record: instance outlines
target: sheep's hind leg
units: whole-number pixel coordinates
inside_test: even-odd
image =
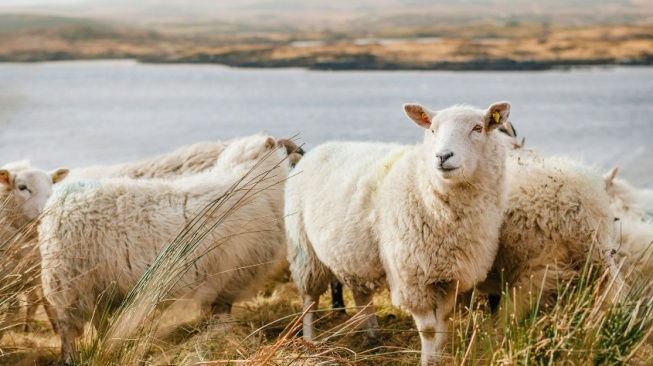
[[[304,317],[303,318],[303,336],[304,340],[310,342],[314,340],[316,333],[314,324],[315,320],[315,312],[318,308],[319,304],[319,296],[305,295],[303,297],[304,301],[303,308]]]
[[[362,324],[362,327],[366,332],[367,337],[371,340],[377,340],[379,336],[378,325],[373,302],[373,295],[371,294],[364,293],[356,289],[352,289],[353,294],[356,306],[359,311],[360,316],[365,318]]]

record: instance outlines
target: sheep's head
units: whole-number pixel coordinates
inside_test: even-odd
[[[485,111],[466,106],[456,106],[439,111],[432,111],[418,104],[404,104],[404,110],[408,117],[422,128],[426,129],[424,140],[427,156],[426,165],[434,168],[428,170],[435,172],[433,179],[442,179],[453,182],[469,180],[473,177],[480,163],[485,160],[494,158],[487,155],[495,152],[498,138],[494,130],[500,127],[508,119],[510,111],[510,102],[499,102],[492,105]],[[504,158],[503,154],[496,158]]]
[[[277,148],[277,142],[273,137],[265,135],[255,135],[236,139],[235,139],[230,142],[225,149],[219,156],[217,160],[217,166],[225,168],[232,168],[247,163],[251,163],[252,166],[268,154],[272,150]]]
[[[11,199],[6,203],[13,210],[11,220],[14,226],[19,227],[24,225],[30,221],[36,219],[42,212],[47,200],[52,195],[52,185],[59,182],[65,178],[70,170],[62,168],[50,172],[47,172],[27,166],[21,166],[21,168],[12,168],[9,164],[0,170],[0,185]]]

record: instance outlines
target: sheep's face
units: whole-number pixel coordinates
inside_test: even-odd
[[[9,204],[13,211],[12,223],[17,227],[22,226],[38,217],[42,212],[47,200],[52,195],[52,185],[64,179],[68,173],[68,169],[59,169],[49,173],[35,169],[29,169],[14,171],[7,169],[0,169],[0,184],[9,192],[11,199]]]
[[[510,110],[510,105],[507,101],[494,104],[486,111],[464,106],[456,106],[436,112],[417,104],[404,104],[404,109],[409,118],[426,130],[424,140],[427,156],[427,166],[434,168],[428,170],[434,173],[431,178],[453,182],[470,180],[474,175],[480,162],[488,158],[488,144],[496,144],[496,139],[494,130],[501,126],[508,118]]]

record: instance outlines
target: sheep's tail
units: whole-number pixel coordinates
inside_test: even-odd
[[[309,295],[317,297],[326,291],[329,284],[334,277],[331,271],[319,260],[305,231],[301,212],[288,214],[286,220],[286,227],[288,246],[288,260],[290,264],[291,275],[295,284],[302,295]]]

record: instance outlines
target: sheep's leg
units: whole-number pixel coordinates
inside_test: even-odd
[[[427,311],[422,313],[412,313],[414,319],[420,336],[421,344],[421,365],[425,366],[430,365],[434,365],[438,362],[436,332],[438,328],[438,322],[436,316],[435,311]]]
[[[59,325],[58,320],[55,309],[51,306],[51,305],[46,299],[42,297],[41,300],[43,306],[48,318],[52,328],[53,332],[57,334],[59,333]]]
[[[435,348],[438,352],[443,349],[448,337],[448,325],[449,323],[448,318],[454,308],[456,301],[456,285],[451,284],[444,290],[446,291],[437,305],[436,312],[436,319],[437,323],[435,343]]]
[[[33,324],[36,311],[41,303],[43,298],[42,293],[39,288],[33,288],[31,291],[27,292],[26,297],[27,306],[26,311],[24,328],[24,332],[29,332],[31,327],[29,325]]]
[[[315,312],[318,308],[319,302],[319,296],[304,295],[304,299],[303,310],[304,314],[303,323],[303,339],[310,342],[314,340],[316,334],[314,325],[315,317]],[[309,311],[307,310],[312,309]]]
[[[66,316],[60,313],[59,321],[61,344],[61,351],[62,363],[65,365],[72,365],[73,355],[77,353],[76,338],[82,335],[83,329],[83,325],[80,326],[81,323],[75,322],[75,324],[71,324]]]
[[[0,338],[1,340],[5,331],[20,324],[17,320],[16,321],[20,307],[18,301],[16,300],[15,304],[11,304],[4,315],[4,319],[0,323]]]
[[[341,313],[346,313],[345,308],[345,304],[343,294],[343,285],[335,278],[331,280],[330,284],[332,299],[332,307],[335,311],[336,309]]]
[[[377,318],[374,309],[373,299],[373,295],[364,293],[356,289],[352,289],[353,294],[356,306],[359,310],[359,315],[365,318],[364,322],[362,323],[362,327],[366,332],[367,337],[374,340],[378,339],[379,335]]]

